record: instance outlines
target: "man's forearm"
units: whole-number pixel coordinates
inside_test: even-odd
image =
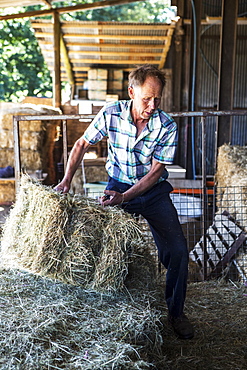
[[[90,145],[82,139],[78,139],[75,143],[69,156],[68,162],[67,164],[64,178],[68,181],[71,182],[72,179],[76,171],[83,159],[85,153]]]
[[[150,172],[134,185],[123,194],[123,202],[127,202],[134,198],[139,196],[147,191],[153,187],[157,182],[163,173],[165,168],[165,166],[161,164],[157,163],[152,167],[152,168]]]

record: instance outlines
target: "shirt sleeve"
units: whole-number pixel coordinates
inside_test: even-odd
[[[165,164],[169,164],[173,163],[177,145],[178,134],[177,133],[177,126],[174,120],[172,118],[167,125],[166,123],[166,127],[163,134],[160,139],[157,143],[154,153],[153,158],[159,162]]]
[[[106,136],[107,136],[106,117],[105,108],[103,107],[99,112],[85,131],[82,137],[87,142],[92,145],[96,144]]]

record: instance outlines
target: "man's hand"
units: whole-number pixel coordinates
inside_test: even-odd
[[[68,193],[70,188],[70,185],[69,181],[63,179],[54,189],[56,191],[63,193]]]
[[[122,194],[118,192],[109,190],[105,190],[104,193],[106,194],[99,199],[101,205],[104,206],[108,206],[121,205],[124,201],[124,194]]]

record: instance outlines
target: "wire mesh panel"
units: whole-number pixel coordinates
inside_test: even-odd
[[[245,231],[246,219],[246,205],[244,200],[245,196],[244,188],[240,187],[228,187],[223,189],[217,188],[213,195],[212,204],[208,203],[205,209],[207,226],[202,230],[201,237],[190,252],[190,257],[191,265],[196,266],[198,275],[201,279],[222,278],[247,282],[247,254],[246,243],[247,235]]]
[[[200,188],[177,186],[171,194],[172,200],[178,212],[179,218],[187,241],[190,258],[189,269],[189,281],[195,281],[221,277],[247,282],[247,262],[246,237],[247,213],[246,209],[247,199],[247,178],[245,170],[246,166],[242,164],[239,168],[239,172],[236,172],[236,162],[239,166],[239,160],[243,156],[237,153],[237,161],[228,158],[231,151],[228,147],[221,159],[223,163],[221,177],[219,175],[219,162],[217,172],[218,184],[220,184],[219,178],[223,178],[222,188],[218,187],[208,188],[206,179],[209,171],[207,152],[212,150],[206,146],[208,133],[206,122],[206,118],[222,116],[247,116],[247,111],[237,111],[181,112],[169,113],[173,118],[192,117],[201,117],[200,129],[201,128],[199,144],[200,158],[202,162],[202,169],[200,175],[202,179]],[[19,126],[20,121],[43,120],[63,120],[63,147],[67,150],[66,128],[68,119],[82,119],[84,115],[61,115],[57,116],[13,116],[14,140],[16,192],[19,188],[21,168]],[[145,235],[154,253],[157,253],[151,233],[145,220],[139,220],[145,228]],[[64,155],[64,168],[68,157]],[[209,125],[212,129],[215,124],[209,121]],[[236,186],[227,186],[235,183]],[[237,152],[235,147],[232,152]],[[97,191],[97,197],[101,195]],[[90,189],[87,190],[88,197]],[[160,267],[157,256],[157,263]],[[90,197],[94,197],[91,192]],[[226,171],[228,175],[226,180]],[[237,186],[242,184],[245,186]]]
[[[201,281],[207,279],[224,278],[238,281],[247,282],[247,234],[246,230],[247,224],[247,212],[246,193],[244,187],[229,187],[224,189],[208,187],[206,190],[206,197],[203,197],[203,188],[191,189],[177,189],[170,195],[174,205],[177,210],[180,222],[185,236],[187,240],[189,255],[189,282]],[[157,264],[157,269],[164,277],[165,269],[159,262],[157,250],[148,223],[144,218],[140,217],[139,220],[140,225],[143,230],[143,234],[149,246],[151,254],[156,258]],[[99,198],[100,194],[97,190],[96,193],[90,192],[89,197]]]

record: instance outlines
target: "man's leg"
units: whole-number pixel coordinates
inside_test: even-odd
[[[166,287],[165,296],[170,316],[177,317],[183,313],[184,303],[186,295],[188,271],[188,252],[186,240],[179,222],[176,210],[172,203],[168,193],[164,193],[157,201],[149,205],[147,204],[145,211],[141,213],[147,220],[150,226],[158,251],[159,258],[161,262],[167,270],[166,281]]]
[[[183,313],[184,303],[186,294],[188,270],[188,253],[186,240],[183,234],[181,226],[179,222],[177,212],[170,198],[169,194],[173,187],[165,181],[156,185],[141,196],[134,199],[122,206],[124,210],[132,214],[140,214],[148,221],[157,246],[160,260],[167,269],[165,298],[168,306],[169,316],[175,332],[182,338],[193,338],[193,328]],[[108,184],[107,188],[113,190],[122,192],[126,191],[129,186],[111,179]]]
[[[169,317],[175,331],[180,337],[185,339],[193,337],[193,328],[186,317],[183,312],[187,286],[188,268],[188,254],[187,243],[182,230],[178,217],[177,212],[170,198],[169,194],[172,189],[169,183],[165,182],[158,185],[135,200],[130,202],[124,209],[131,213],[139,213],[148,221],[157,247],[160,260],[167,270],[165,296],[169,313]]]

